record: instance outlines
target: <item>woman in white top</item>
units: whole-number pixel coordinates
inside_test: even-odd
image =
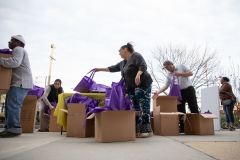
[[[61,87],[61,83],[62,83],[60,79],[56,79],[54,83],[54,84],[47,86],[44,91],[43,95],[40,99],[39,104],[39,109],[40,127],[39,132],[48,132],[49,130],[49,116],[44,115],[44,114],[48,108],[47,108],[48,106],[50,110],[51,109],[56,108],[50,103],[53,102],[58,103],[58,95],[62,93],[63,93],[63,88]]]

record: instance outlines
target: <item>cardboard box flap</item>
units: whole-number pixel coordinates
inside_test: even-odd
[[[202,117],[207,118],[218,119],[218,117],[213,114],[200,114]]]
[[[82,103],[69,103],[68,106],[68,113],[85,113],[86,111],[86,104]],[[72,107],[69,107],[70,106]]]
[[[160,112],[160,115],[184,115],[184,113],[180,112]]]
[[[68,113],[68,110],[64,109],[59,109],[62,111],[66,113]]]
[[[85,119],[91,119],[95,117],[97,115],[94,113],[92,114]]]
[[[37,101],[37,97],[33,95],[27,95],[24,100],[26,100]]]
[[[157,100],[160,99],[177,99],[179,97],[175,96],[159,96],[158,95]]]

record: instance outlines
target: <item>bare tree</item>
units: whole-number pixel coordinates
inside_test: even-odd
[[[156,83],[156,85],[152,87],[159,89],[160,87],[160,83],[165,83],[166,76],[167,74],[167,70],[163,69],[163,63],[165,60],[169,60],[173,62],[174,65],[182,64],[188,66],[191,71],[192,71],[194,75],[191,78],[193,86],[197,89],[204,86],[210,86],[215,84],[218,79],[216,73],[217,68],[218,70],[219,64],[218,51],[216,50],[211,50],[209,46],[205,45],[204,47],[200,46],[195,46],[190,49],[184,46],[180,45],[173,45],[171,44],[167,46],[159,46],[153,51],[152,52],[153,57],[152,59],[148,61],[149,72],[150,72],[153,78]]]

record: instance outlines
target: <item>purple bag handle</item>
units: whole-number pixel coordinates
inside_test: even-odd
[[[92,74],[90,76],[88,80],[88,82],[91,78],[92,80],[95,74],[95,69],[92,69],[92,70],[88,72],[85,76],[90,73]],[[91,73],[91,72],[92,72],[93,73]]]

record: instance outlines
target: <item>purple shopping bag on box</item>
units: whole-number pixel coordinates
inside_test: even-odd
[[[180,89],[179,84],[179,80],[177,77],[178,83],[178,84],[173,83],[175,82],[175,77],[173,74],[173,78],[172,83],[170,87],[169,97],[170,96],[177,96],[179,101],[182,100],[181,92]]]
[[[44,89],[44,88],[34,85],[32,89],[26,94],[29,95],[35,95],[37,98],[38,99],[43,95]]]
[[[82,79],[74,89],[74,91],[76,91],[82,93],[87,93],[89,92],[91,88],[94,83],[93,78],[95,73],[95,69],[93,69],[87,73]],[[88,74],[91,73],[89,77],[87,76],[86,75]]]
[[[112,88],[111,89],[107,89],[106,96],[107,94],[107,98],[105,95],[105,108],[110,108],[107,110],[132,110],[132,104],[129,98],[125,96],[126,94],[125,89],[125,85],[123,77],[118,83],[113,82],[112,84]]]
[[[111,87],[102,84],[98,84],[95,82],[93,82],[93,84],[91,88],[90,87],[90,92],[106,92],[106,89]]]
[[[12,51],[7,48],[3,49],[0,49],[0,53],[7,54],[12,54]]]
[[[84,96],[78,93],[76,93],[72,95],[71,98],[67,101],[67,105],[69,103],[82,103],[86,104],[86,113],[93,109],[94,108],[98,106],[99,102],[97,100],[90,98],[86,96]]]

